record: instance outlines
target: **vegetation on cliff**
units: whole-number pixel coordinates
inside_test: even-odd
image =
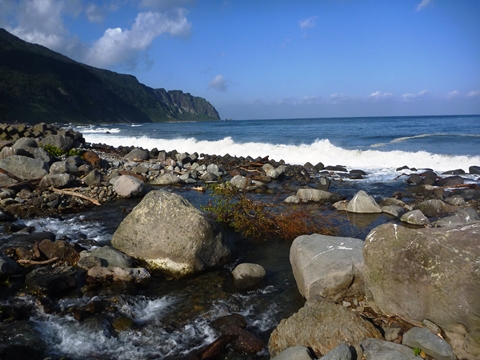
[[[178,90],[153,89],[140,83],[134,76],[121,74],[88,66],[77,62],[42,46],[25,42],[0,28],[0,122],[11,122],[36,123],[41,122],[106,123],[119,123],[123,122],[134,123],[156,122],[176,120],[219,120],[219,115],[215,108],[206,100]]]

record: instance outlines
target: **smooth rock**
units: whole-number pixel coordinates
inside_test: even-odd
[[[358,213],[381,213],[382,211],[380,207],[373,198],[373,197],[369,195],[364,191],[360,190],[348,204],[347,207],[347,212]]]
[[[325,298],[338,303],[348,296],[364,295],[364,285],[362,272],[363,268],[363,258],[362,251],[364,244],[362,240],[353,238],[328,236],[318,234],[298,236],[293,242],[290,249],[290,261],[299,292],[310,302],[319,301]]]
[[[127,198],[137,196],[143,194],[144,190],[144,183],[140,180],[132,176],[128,175],[120,175],[116,180],[114,184],[114,190],[119,196]]]
[[[423,214],[421,210],[412,210],[402,215],[400,219],[403,223],[404,222],[414,225],[429,225],[430,223],[429,219]]]
[[[425,328],[414,327],[406,332],[403,336],[402,343],[412,348],[419,348],[423,350],[427,355],[432,357],[436,360],[455,360],[456,358],[453,352],[451,347],[445,340],[434,334],[429,330]]]
[[[311,360],[315,358],[311,353],[311,351],[308,347],[300,345],[296,345],[286,349],[271,359],[274,360]]]
[[[418,360],[419,358],[414,353],[413,349],[406,346],[378,339],[369,338],[361,342],[361,347],[363,348],[364,354],[366,360]]]
[[[244,290],[252,288],[256,286],[260,282],[261,282],[266,275],[266,271],[261,265],[248,263],[243,263],[236,266],[232,272],[233,280],[233,285],[240,290]]]

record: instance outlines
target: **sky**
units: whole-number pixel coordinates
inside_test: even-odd
[[[25,41],[40,44],[82,63],[134,76],[142,83],[153,88],[182,91],[205,98],[218,110],[222,119],[256,119],[480,114],[480,0],[196,0],[0,0],[0,26]]]

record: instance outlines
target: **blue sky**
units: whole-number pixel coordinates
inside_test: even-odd
[[[480,114],[480,0],[318,0],[314,1],[250,0],[111,0],[99,1],[77,0],[0,0],[0,26],[27,41],[41,44],[53,50],[90,65],[136,76],[139,81],[153,88],[178,89],[207,99],[217,108],[222,118],[244,119],[470,114]]]

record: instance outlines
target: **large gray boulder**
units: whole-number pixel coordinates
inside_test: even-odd
[[[36,179],[41,178],[48,173],[49,168],[47,163],[39,159],[35,159],[28,157],[20,155],[13,155],[0,160],[0,168],[5,170],[20,178],[27,179]]]
[[[381,213],[382,211],[380,207],[376,202],[373,197],[369,195],[364,191],[360,190],[350,201],[347,206],[347,211],[354,213]]]
[[[210,221],[206,215],[181,196],[161,190],[156,190],[148,193],[142,200],[122,222],[112,237],[112,245],[126,254],[144,262],[150,271],[160,271],[178,277],[199,272],[203,270],[225,264],[230,259],[230,248],[226,243],[219,229]]]
[[[441,337],[433,333],[427,328],[414,327],[406,332],[403,336],[402,343],[412,348],[420,348],[429,356],[430,356],[436,360],[457,360],[450,345]]]
[[[425,319],[435,322],[445,333],[445,338],[458,358],[469,360],[480,359],[480,222],[453,228],[431,228],[411,229],[394,224],[384,224],[372,230],[367,237],[363,251],[365,264],[364,275],[366,296],[370,304],[377,312],[388,315],[396,315],[414,322],[421,322]]]
[[[378,339],[369,338],[362,342],[361,345],[364,350],[364,355],[366,360],[416,360],[421,359],[421,357],[417,357],[412,349],[406,346],[399,344]]]
[[[362,272],[363,268],[363,258],[362,251],[364,243],[361,239],[342,237],[337,237],[315,234],[299,236],[295,239],[290,249],[290,261],[299,292],[309,301],[318,301],[325,298],[338,303],[347,297],[364,294],[364,284]]]
[[[50,145],[60,149],[61,150],[65,152],[67,152],[73,148],[74,144],[74,140],[70,137],[61,134],[57,134],[55,135],[49,135],[42,139],[41,142],[42,145]]]
[[[137,196],[143,194],[144,190],[144,183],[140,180],[135,177],[128,175],[121,175],[115,180],[114,185],[114,191],[121,197],[129,198]]]
[[[268,349],[272,358],[286,349],[298,345],[308,346],[314,351],[317,357],[322,356],[342,344],[346,344],[357,348],[357,353],[361,353],[359,345],[362,341],[368,338],[382,338],[381,333],[377,330],[373,324],[362,318],[356,313],[327,300],[314,303],[308,303],[297,312],[287,319],[283,319],[272,333],[269,340]]]

